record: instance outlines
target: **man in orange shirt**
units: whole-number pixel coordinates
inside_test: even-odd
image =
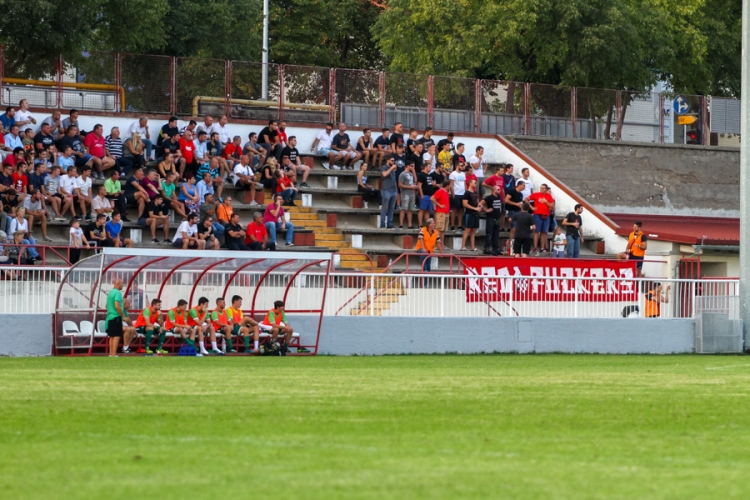
[[[241,335],[244,341],[245,351],[248,354],[257,354],[259,351],[259,329],[258,322],[251,318],[243,315],[242,308],[242,297],[235,295],[232,298],[232,306],[226,309],[233,326],[233,335]],[[253,331],[254,349],[251,350],[249,346],[249,333]]]
[[[436,224],[434,219],[429,218],[426,222],[424,227],[421,228],[416,245],[415,250],[419,253],[434,254],[436,249],[439,254],[443,251],[443,244],[438,231],[436,231]],[[431,272],[431,257],[428,255],[420,257],[421,269],[426,272]]]
[[[632,260],[636,261],[637,277],[643,277],[642,271],[644,256],[647,248],[647,237],[642,231],[642,221],[634,221],[633,231],[629,235],[627,247],[625,252],[618,253],[616,257],[619,260]]]
[[[147,355],[153,354],[149,346],[155,332],[158,336],[158,345],[156,351],[157,354],[167,354],[162,348],[166,335],[166,329],[162,330],[159,323],[161,315],[161,299],[152,299],[151,306],[143,309],[139,315],[134,325],[138,334],[144,335],[145,339],[144,348]]]

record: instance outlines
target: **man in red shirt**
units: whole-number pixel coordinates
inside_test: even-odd
[[[93,165],[92,177],[97,179],[104,180],[105,178],[103,171],[107,169],[112,168],[115,164],[115,160],[106,154],[106,143],[103,134],[103,126],[100,124],[96,124],[93,131],[87,135],[84,141],[84,145],[93,159]]]
[[[236,163],[238,163],[243,153],[240,136],[234,136],[232,142],[225,146],[221,154],[221,155],[227,162],[227,164],[231,171]]]
[[[194,175],[198,171],[199,166],[195,159],[195,146],[192,132],[187,128],[180,139],[180,150],[186,166],[186,170]]]
[[[28,179],[26,174],[28,165],[24,162],[18,164],[18,170],[12,174],[13,184],[14,188],[18,194],[27,194]]]
[[[504,185],[504,180],[502,176],[505,172],[506,168],[503,164],[497,167],[495,174],[486,178],[482,185],[488,187],[491,192],[493,188],[496,185],[500,186],[500,191],[499,195],[504,199],[505,198]]]
[[[445,242],[445,232],[448,227],[450,208],[450,196],[448,192],[450,188],[451,182],[449,179],[445,179],[443,182],[441,187],[437,189],[430,199],[435,208],[435,221],[437,230],[441,241]]]
[[[252,250],[265,250],[272,251],[276,250],[275,245],[272,241],[269,241],[267,230],[262,220],[263,216],[259,211],[254,213],[253,221],[246,227],[246,235],[244,243]]]
[[[288,144],[288,139],[286,131],[286,124],[283,120],[279,125],[278,130],[277,128],[278,136],[279,140],[282,146],[282,147],[286,147]]]
[[[4,167],[6,165],[14,167],[19,163],[23,162],[24,158],[24,149],[20,147],[14,149],[14,151],[4,159],[3,163]]]
[[[539,192],[533,193],[524,200],[533,207],[533,212],[535,228],[533,236],[533,245],[534,243],[533,253],[538,253],[538,243],[541,235],[541,252],[548,252],[547,237],[550,225],[550,219],[554,216],[555,202],[554,198],[548,192],[549,188],[546,184],[542,184]]]

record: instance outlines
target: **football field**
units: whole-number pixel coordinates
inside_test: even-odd
[[[313,499],[618,498],[746,498],[750,497],[750,357],[539,355],[491,355],[483,356],[442,356],[251,358],[54,358],[0,359],[0,490],[6,499],[75,498],[139,499],[236,498]]]

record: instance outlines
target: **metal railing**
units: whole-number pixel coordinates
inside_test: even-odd
[[[15,105],[24,97],[36,108],[74,108],[99,111],[190,116],[225,114],[235,119],[266,121],[270,118],[299,122],[345,121],[354,126],[384,127],[398,121],[421,130],[429,126],[439,131],[527,135],[646,142],[714,145],[733,144],[731,140],[740,130],[739,100],[718,97],[557,86],[532,83],[274,64],[252,62],[99,52],[92,52],[71,64],[59,57],[49,61],[49,70],[44,75],[28,74],[16,56],[0,49],[0,105]],[[262,89],[264,68],[268,75],[267,89]]]
[[[69,268],[65,267],[45,267],[3,265],[0,268],[0,313],[25,314],[54,314],[54,306],[61,279]]]

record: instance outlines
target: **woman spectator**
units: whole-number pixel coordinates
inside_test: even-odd
[[[140,133],[134,133],[131,137],[125,144],[124,156],[128,157],[132,160],[134,169],[140,169],[145,165],[144,150],[144,143],[142,142]]]
[[[275,173],[277,169],[277,163],[275,157],[270,157],[266,162],[262,170],[261,175],[261,182],[265,189],[270,189],[273,196],[277,191],[277,179]]]
[[[368,163],[364,162],[360,166],[360,170],[357,175],[358,192],[362,193],[364,201],[374,201],[380,206],[381,200],[380,191],[373,186],[367,183],[368,179],[367,173],[368,167]]]
[[[293,206],[298,191],[291,179],[286,174],[283,169],[278,169],[276,172],[276,193],[281,195],[286,205]]]
[[[480,211],[479,204],[479,197],[477,191],[477,179],[471,179],[469,186],[462,201],[466,212],[465,219],[466,226],[462,238],[462,251],[467,251],[466,244],[468,236],[471,240],[471,251],[476,251],[475,242],[476,231],[479,226],[479,215]]]
[[[188,177],[185,182],[182,183],[179,199],[185,206],[188,213],[193,213],[197,214],[199,211],[200,199],[195,184],[195,177]]]
[[[13,234],[15,239],[15,234],[20,230],[24,235],[23,244],[28,245],[32,245],[36,244],[36,241],[31,234],[29,230],[28,222],[25,218],[26,214],[26,209],[22,207],[16,208],[16,217],[12,218],[8,223],[8,233]],[[42,260],[34,247],[28,247],[28,254],[31,260]]]
[[[176,167],[174,161],[174,154],[166,154],[162,162],[159,163],[158,167],[159,173],[162,178],[166,179],[170,172],[176,173]]]
[[[2,254],[6,259],[5,265],[28,265],[33,264],[33,259],[31,259],[26,248],[18,245],[23,245],[24,233],[23,231],[16,231],[13,235],[12,245],[7,243],[4,248]],[[6,279],[13,280],[21,278],[22,272],[16,273],[12,271],[4,271]]]

